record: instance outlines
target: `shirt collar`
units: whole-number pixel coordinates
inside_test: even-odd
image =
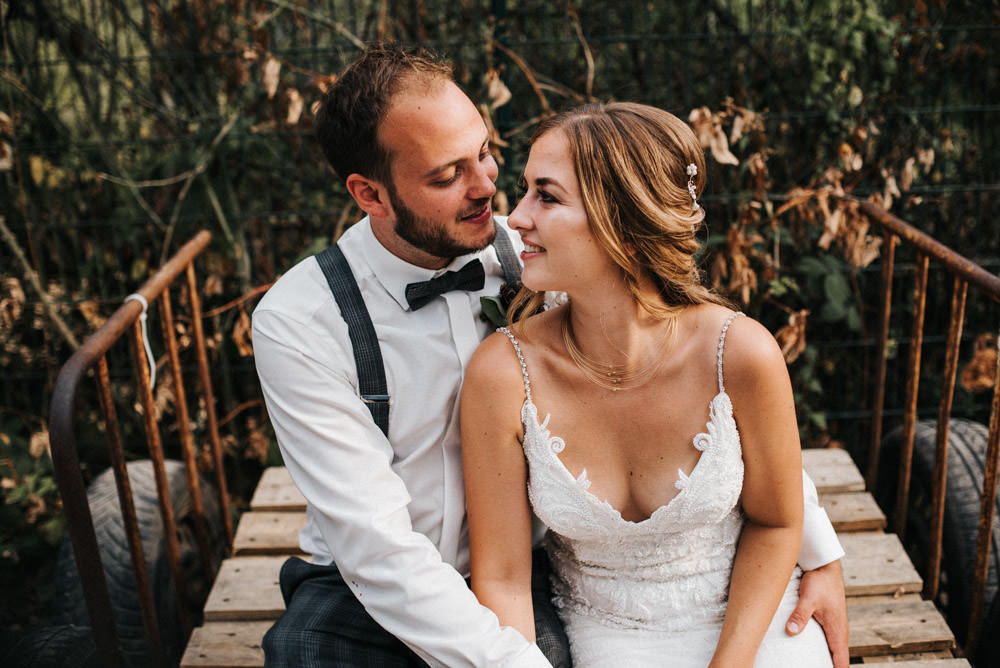
[[[451,270],[457,270],[474,258],[481,257],[490,247],[483,251],[474,252],[456,258],[444,268],[434,270],[416,266],[396,256],[386,249],[378,240],[371,229],[370,220],[366,217],[357,225],[363,225],[361,239],[363,252],[375,278],[400,306],[404,310],[410,310],[405,294],[406,287],[409,283],[428,280]]]

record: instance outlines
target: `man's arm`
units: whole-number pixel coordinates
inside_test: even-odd
[[[358,396],[354,384],[353,359],[326,334],[310,330],[306,323],[292,321],[287,315],[258,308],[253,320],[255,357],[263,392],[285,463],[297,486],[308,501],[310,515],[349,587],[375,620],[432,665],[463,666],[500,665],[549,665],[537,648],[511,629],[501,629],[494,615],[478,603],[460,574],[444,561],[430,539],[413,530],[408,509],[411,497],[402,480],[391,467],[395,453]]]
[[[803,537],[798,562],[804,572],[800,586],[799,602],[786,624],[786,632],[793,636],[801,632],[810,617],[814,617],[823,628],[833,658],[834,668],[847,668],[849,661],[846,601],[840,561],[844,553],[826,512],[819,506],[816,486],[803,469],[804,514]]]

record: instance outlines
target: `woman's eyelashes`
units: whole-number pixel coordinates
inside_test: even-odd
[[[536,187],[534,191],[537,196],[538,200],[544,204],[550,204],[559,203],[558,199],[545,189]],[[518,182],[517,187],[518,195],[517,200],[518,204],[524,197],[528,195],[531,189],[528,185],[526,181],[522,179]]]

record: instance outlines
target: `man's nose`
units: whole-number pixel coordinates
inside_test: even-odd
[[[476,171],[474,180],[469,189],[469,199],[475,199],[491,198],[497,191],[495,182],[498,175],[498,168],[496,163],[492,156],[481,163]]]

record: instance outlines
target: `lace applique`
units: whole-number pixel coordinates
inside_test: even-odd
[[[553,568],[553,601],[565,621],[576,666],[662,665],[664,657],[680,666],[707,666],[715,647],[726,608],[732,564],[743,523],[739,502],[743,480],[743,464],[740,440],[729,397],[722,386],[721,357],[719,361],[719,393],[710,400],[707,428],[691,440],[701,454],[690,475],[678,470],[677,494],[640,523],[626,520],[606,501],[589,492],[586,469],[575,478],[556,456],[566,444],[548,431],[549,416],[541,423],[529,389],[522,407],[523,447],[529,470],[528,493],[535,514],[549,529],[545,542]],[[829,666],[829,653],[820,633],[819,653],[825,664],[808,661],[771,661],[768,666]],[[775,635],[776,640],[784,639],[783,623],[789,609]],[[522,358],[527,390],[527,370]]]

